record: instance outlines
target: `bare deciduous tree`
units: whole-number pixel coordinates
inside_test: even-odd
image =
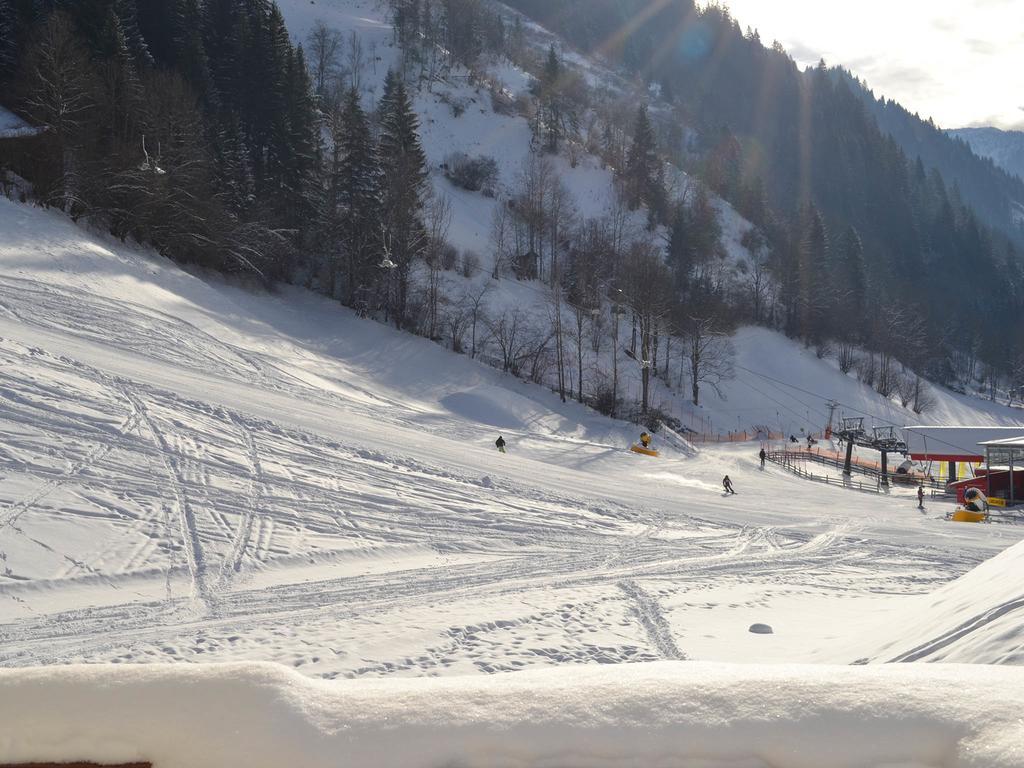
[[[516,247],[514,227],[511,214],[507,206],[502,203],[495,207],[491,222],[490,241],[494,254],[494,267],[492,273],[493,279],[499,279],[510,270],[516,257]]]
[[[351,88],[359,92],[362,85],[362,74],[365,68],[365,62],[362,39],[353,29],[350,33],[347,52],[347,66],[350,83]]]
[[[82,135],[91,112],[95,106],[92,96],[92,73],[87,52],[78,41],[70,18],[64,12],[54,12],[48,19],[34,40],[25,64],[27,86],[24,101],[25,112],[34,121],[48,128],[53,141],[57,144],[54,154],[59,158],[60,166],[51,197],[66,209],[76,200],[75,169],[76,151],[83,139]]]
[[[339,71],[344,39],[342,33],[335,29],[329,27],[321,20],[317,20],[307,37],[309,67],[315,92],[326,106],[333,107],[337,103]]]
[[[470,340],[470,357],[475,358],[480,348],[484,346],[483,340],[478,338],[478,330],[482,327],[486,327],[488,322],[484,306],[484,300],[493,285],[490,281],[485,283],[465,293],[459,303],[466,308],[469,320]]]
[[[641,412],[646,415],[649,405],[650,381],[653,349],[652,345],[655,327],[668,311],[670,305],[669,286],[672,279],[655,245],[649,239],[634,242],[627,257],[622,281],[624,298],[632,311],[639,346],[635,351],[641,370],[642,395],[641,400]]]
[[[683,331],[683,339],[684,353],[688,362],[692,399],[693,405],[699,405],[700,388],[702,384],[709,385],[721,398],[722,394],[720,384],[734,377],[733,361],[734,351],[731,340],[721,329],[719,322],[713,317],[701,317],[691,316]]]
[[[519,375],[528,345],[529,330],[526,317],[519,308],[505,312],[489,324],[491,337],[497,345],[501,358],[503,372]]]
[[[426,334],[428,338],[435,339],[439,329],[439,306],[442,300],[443,264],[443,251],[447,243],[447,234],[451,223],[452,211],[451,202],[447,195],[440,193],[433,196],[427,206],[426,227],[426,242],[423,255],[427,270],[426,301]]]

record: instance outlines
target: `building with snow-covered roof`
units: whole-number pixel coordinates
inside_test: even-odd
[[[38,154],[36,150],[47,132],[45,127],[35,126],[0,104],[0,192],[8,194],[11,181],[10,172],[19,176],[26,176],[27,165],[33,162]]]
[[[33,126],[13,112],[0,104],[0,140],[15,139],[33,137],[42,133],[45,129],[41,127]]]
[[[917,461],[946,461],[976,463],[985,459],[985,452],[980,446],[989,441],[1016,437],[1024,433],[1024,427],[1016,426],[908,426],[904,428],[906,441],[911,458]]]
[[[1018,428],[1019,435],[1012,437],[986,441],[979,446],[985,451],[985,474],[987,485],[988,496],[1003,499],[1009,507],[1024,500],[1024,429]]]

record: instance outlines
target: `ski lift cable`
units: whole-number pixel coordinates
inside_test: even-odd
[[[738,378],[738,381],[756,392],[790,413],[800,421],[806,421],[806,414],[800,414],[788,406],[772,397],[756,387],[749,382]]]
[[[793,400],[816,414],[816,415],[827,416],[827,412],[819,407],[799,398],[794,395],[784,391],[783,387],[779,384],[771,381],[766,381],[767,384],[777,390],[785,396]]]
[[[861,415],[870,417],[885,426],[893,426],[915,434],[924,434],[897,422],[842,402],[837,401],[840,406]],[[809,395],[825,399],[829,399],[819,393],[815,393],[792,384],[780,380],[763,373],[745,367],[734,363],[735,367],[752,374]],[[961,447],[932,435],[928,439],[948,447],[960,449]]]

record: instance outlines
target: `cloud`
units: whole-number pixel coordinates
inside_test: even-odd
[[[1001,46],[994,44],[988,40],[973,38],[971,39],[966,39],[964,43],[968,50],[975,54],[985,56],[996,56],[1001,54]]]
[[[884,89],[891,87],[894,83],[898,83],[902,88],[907,87],[922,89],[936,84],[934,73],[926,68],[908,64],[899,61],[882,59],[876,56],[862,56],[846,60],[844,65],[856,74],[860,75],[864,78],[873,86]]]
[[[829,65],[842,65],[866,82],[874,90],[943,125],[961,125],[997,117],[1000,127],[1018,123],[1021,114],[1013,103],[1024,90],[1024,0],[917,0],[862,0],[855,4],[826,3],[818,0],[728,0],[738,23],[759,28],[763,40],[779,39],[799,65],[815,65],[822,57]],[[887,19],[880,27],[878,18]]]
[[[793,59],[802,64],[816,64],[823,56],[820,49],[807,44],[799,40],[783,42],[784,46]]]

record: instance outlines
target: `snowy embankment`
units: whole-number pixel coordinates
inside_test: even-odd
[[[947,666],[832,667],[728,665],[672,662],[658,664],[533,672],[482,678],[329,682],[311,681],[272,665],[110,667],[87,666],[0,672],[0,763],[47,760],[150,761],[157,768],[372,766],[379,768],[436,768],[440,766],[561,768],[674,766],[713,768],[1017,768],[1024,763],[1024,670]]]
[[[865,631],[865,637],[878,637],[878,649],[872,656],[872,661],[942,661],[981,664],[1024,664],[1024,589],[1019,578],[1024,571],[1024,544],[1017,544],[932,593],[915,598],[881,621],[877,634]]]

